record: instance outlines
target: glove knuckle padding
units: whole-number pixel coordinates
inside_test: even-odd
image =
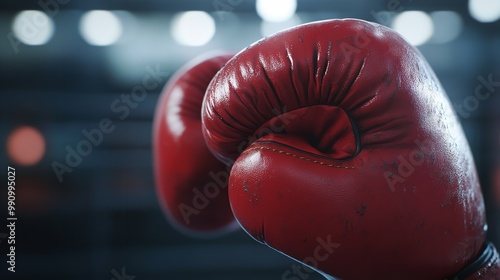
[[[232,55],[220,55],[196,59],[179,70],[167,84],[160,97],[156,110],[154,122],[153,149],[156,183],[159,199],[169,219],[178,227],[184,231],[191,233],[200,232],[207,233],[229,228],[234,222],[234,218],[230,210],[226,186],[218,184],[219,193],[209,201],[207,197],[202,197],[206,186],[214,183],[213,175],[225,171],[225,165],[216,159],[209,151],[203,138],[201,127],[201,107],[206,88],[213,77]]]
[[[447,277],[459,270],[477,255],[485,239],[485,216],[482,196],[469,146],[442,87],[422,55],[394,32],[380,25],[356,20],[331,20],[304,25],[284,31],[259,41],[238,54],[217,74],[209,85],[202,109],[203,131],[207,144],[214,154],[226,162],[234,162],[229,181],[229,194],[232,210],[242,227],[256,239],[300,261],[312,256],[318,238],[329,238],[340,245],[325,261],[317,261],[317,270],[344,279],[367,279],[374,276],[384,276],[388,279],[415,279]]]

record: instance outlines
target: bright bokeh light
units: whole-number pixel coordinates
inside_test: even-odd
[[[302,23],[300,17],[296,15],[291,18],[285,21],[281,22],[274,22],[262,21],[261,24],[261,33],[263,37],[266,37],[283,30],[288,28],[296,26]]]
[[[432,37],[434,29],[432,20],[430,16],[424,12],[420,11],[406,11],[396,16],[391,26],[394,30],[398,32],[409,41],[412,45],[417,46],[421,45],[425,43]]]
[[[208,43],[213,37],[216,31],[215,21],[209,14],[203,11],[190,11],[184,12],[178,14],[172,19],[171,30],[172,35],[175,41],[182,45],[191,46],[202,46]]]
[[[500,0],[469,0],[468,5],[470,15],[475,19],[480,22],[493,22],[500,19]]]
[[[434,33],[431,40],[434,43],[446,43],[452,41],[458,37],[461,33],[463,28],[462,18],[458,13],[451,11],[437,11],[431,13],[431,17],[433,22],[434,29]]]
[[[42,45],[48,42],[52,37],[54,33],[54,24],[51,18],[44,13],[40,11],[32,10],[27,10],[21,12],[15,16],[12,25],[12,29],[16,37],[23,43],[27,45]]]
[[[279,22],[286,21],[290,19],[294,16],[297,8],[297,0],[256,0],[256,9],[257,13],[264,21],[275,22]]]
[[[36,129],[30,126],[23,126],[17,128],[8,136],[7,143],[7,153],[12,161],[17,164],[26,166],[33,165],[39,162],[43,156],[45,152],[45,140],[42,134]]]
[[[85,41],[91,45],[100,46],[107,46],[116,43],[121,37],[123,30],[122,24],[119,18],[113,13],[109,11],[99,10],[94,10],[86,13],[81,17],[79,28],[81,34]]]

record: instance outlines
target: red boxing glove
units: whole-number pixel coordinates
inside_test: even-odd
[[[158,101],[154,119],[153,134],[153,145],[154,167],[158,197],[171,223],[186,233],[204,236],[221,232],[238,227],[230,209],[227,191],[227,181],[228,173],[225,165],[217,160],[209,151],[203,138],[201,127],[201,107],[206,88],[213,77],[232,55],[222,55],[197,58],[186,65],[174,75],[164,89]]]
[[[289,29],[257,42],[238,54],[221,69],[208,87],[202,110],[203,132],[209,148],[223,161],[234,162],[229,179],[229,196],[233,212],[243,228],[257,240],[329,276],[345,279],[442,279],[459,274],[465,276],[484,268],[493,280],[499,257],[492,246],[485,249],[486,226],[483,199],[470,149],[447,97],[434,73],[420,53],[393,31],[380,25],[358,20],[347,19],[316,22]],[[289,270],[283,277],[294,280]]]

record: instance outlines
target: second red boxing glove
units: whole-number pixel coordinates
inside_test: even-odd
[[[208,54],[197,58],[187,64],[176,73],[165,87],[158,101],[153,126],[153,152],[157,191],[160,202],[167,216],[174,226],[186,233],[201,237],[215,234],[238,228],[230,209],[227,192],[227,181],[228,173],[225,165],[218,161],[210,152],[206,146],[201,129],[201,107],[206,88],[213,77],[219,70],[232,56],[231,54]]]

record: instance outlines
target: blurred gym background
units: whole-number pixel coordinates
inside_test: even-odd
[[[421,50],[438,75],[457,111],[475,156],[487,205],[490,238],[500,247],[500,84],[500,7],[500,0],[440,1],[381,0],[273,0],[186,0],[164,1],[158,0],[128,1],[108,0],[41,0],[37,1],[0,1],[0,100],[1,164],[6,179],[8,165],[16,167],[16,273],[7,272],[6,214],[7,187],[1,187],[0,267],[2,279],[132,279],[142,280],[149,279],[281,279],[294,263],[286,257],[255,242],[242,231],[214,239],[201,240],[183,236],[167,224],[156,199],[152,169],[151,128],[154,108],[161,89],[172,73],[193,57],[211,50],[240,50],[255,41],[276,31],[302,23],[325,19],[353,17],[380,23],[396,29]],[[81,144],[86,138],[83,132],[97,129],[108,118],[115,129],[90,147]],[[156,85],[147,89],[147,95],[126,103],[121,97],[141,85],[146,75],[152,75]],[[85,151],[80,160],[72,158],[72,167],[66,162],[69,150]],[[309,274],[307,279],[322,279],[318,274]]]

